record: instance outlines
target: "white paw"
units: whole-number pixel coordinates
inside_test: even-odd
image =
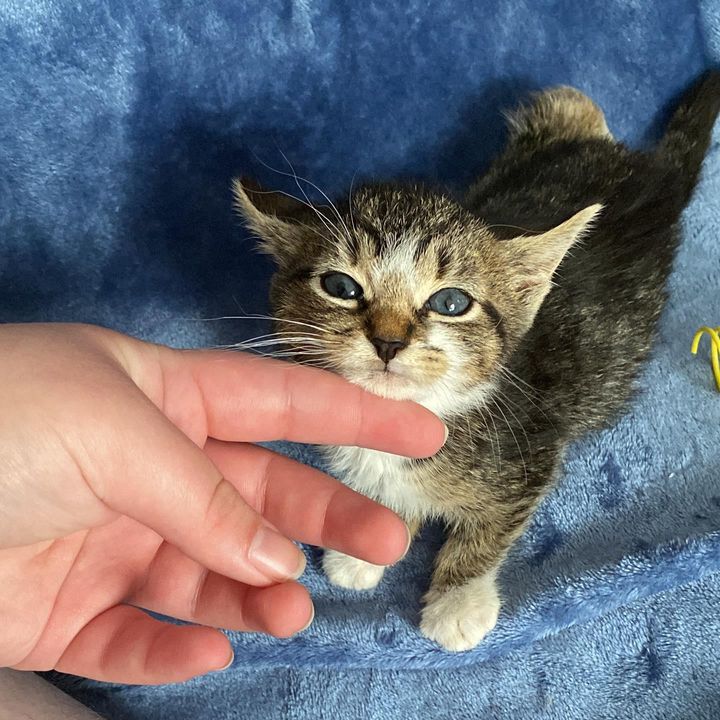
[[[356,590],[367,590],[375,588],[382,578],[386,566],[375,565],[333,550],[326,550],[323,559],[323,568],[331,583],[344,588]]]
[[[425,597],[425,605],[422,611],[420,627],[422,633],[449,651],[455,652],[466,651],[476,647],[495,626],[498,618],[500,603],[494,577],[489,575],[472,579],[462,586],[447,589],[443,591],[430,590]]]

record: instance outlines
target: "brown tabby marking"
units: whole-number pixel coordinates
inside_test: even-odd
[[[236,182],[235,193],[239,209],[279,266],[270,288],[279,338],[299,361],[327,368],[380,395],[418,401],[442,416],[449,429],[448,442],[435,457],[420,462],[358,448],[327,448],[330,469],[352,487],[396,510],[414,529],[430,517],[443,519],[449,535],[436,560],[431,586],[424,599],[421,631],[450,651],[470,650],[496,625],[500,604],[495,580],[502,560],[556,477],[566,444],[589,430],[604,426],[624,408],[640,365],[651,344],[678,238],[676,223],[693,189],[720,104],[720,74],[710,74],[688,94],[654,153],[633,153],[612,139],[600,109],[579,91],[564,87],[548,90],[510,116],[510,137],[504,153],[469,192],[464,204],[418,185],[372,184],[357,189],[343,205],[315,207]],[[328,550],[323,563],[331,582],[355,589],[371,588],[382,578],[383,568]],[[330,293],[324,283],[328,273],[352,283],[353,295]],[[383,356],[378,339],[398,343],[395,354]],[[445,291],[446,304],[432,301]]]

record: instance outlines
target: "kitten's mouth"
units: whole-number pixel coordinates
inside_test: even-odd
[[[387,378],[395,378],[398,380],[410,380],[407,373],[403,369],[403,368],[396,363],[391,362],[379,368],[374,368],[371,374]]]
[[[394,359],[387,363],[382,362],[377,358],[367,358],[352,365],[338,368],[338,372],[351,382],[376,395],[397,400],[410,400],[421,402],[426,398],[437,378],[428,378],[421,368]]]
[[[381,396],[399,400],[416,399],[421,389],[416,381],[399,365],[392,363],[379,367],[370,368],[365,377],[354,380],[367,390]]]

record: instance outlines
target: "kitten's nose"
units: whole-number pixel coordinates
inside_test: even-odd
[[[390,339],[375,337],[371,341],[376,350],[378,357],[386,364],[395,357],[398,352],[407,346],[407,342],[395,338]]]

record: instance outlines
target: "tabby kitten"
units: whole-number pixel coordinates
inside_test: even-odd
[[[420,630],[449,651],[474,648],[496,624],[500,603],[496,580],[500,563],[555,479],[565,446],[574,439],[609,422],[625,405],[640,365],[650,347],[678,240],[677,222],[697,180],[720,101],[720,73],[710,73],[687,94],[657,148],[648,153],[633,152],[614,140],[598,107],[582,93],[567,86],[549,89],[509,115],[509,138],[504,152],[460,201],[415,184],[370,184],[333,206],[312,206],[237,180],[234,189],[239,210],[279,266],[270,291],[278,326],[298,360],[327,367],[380,396],[417,401],[441,416],[449,428],[448,442],[435,457],[420,461],[353,447],[327,448],[330,469],[348,485],[399,512],[414,533],[427,519],[443,519],[448,536],[436,559],[431,585],[424,599]],[[385,568],[330,550],[323,558],[330,581],[345,588],[368,589],[380,582]]]

